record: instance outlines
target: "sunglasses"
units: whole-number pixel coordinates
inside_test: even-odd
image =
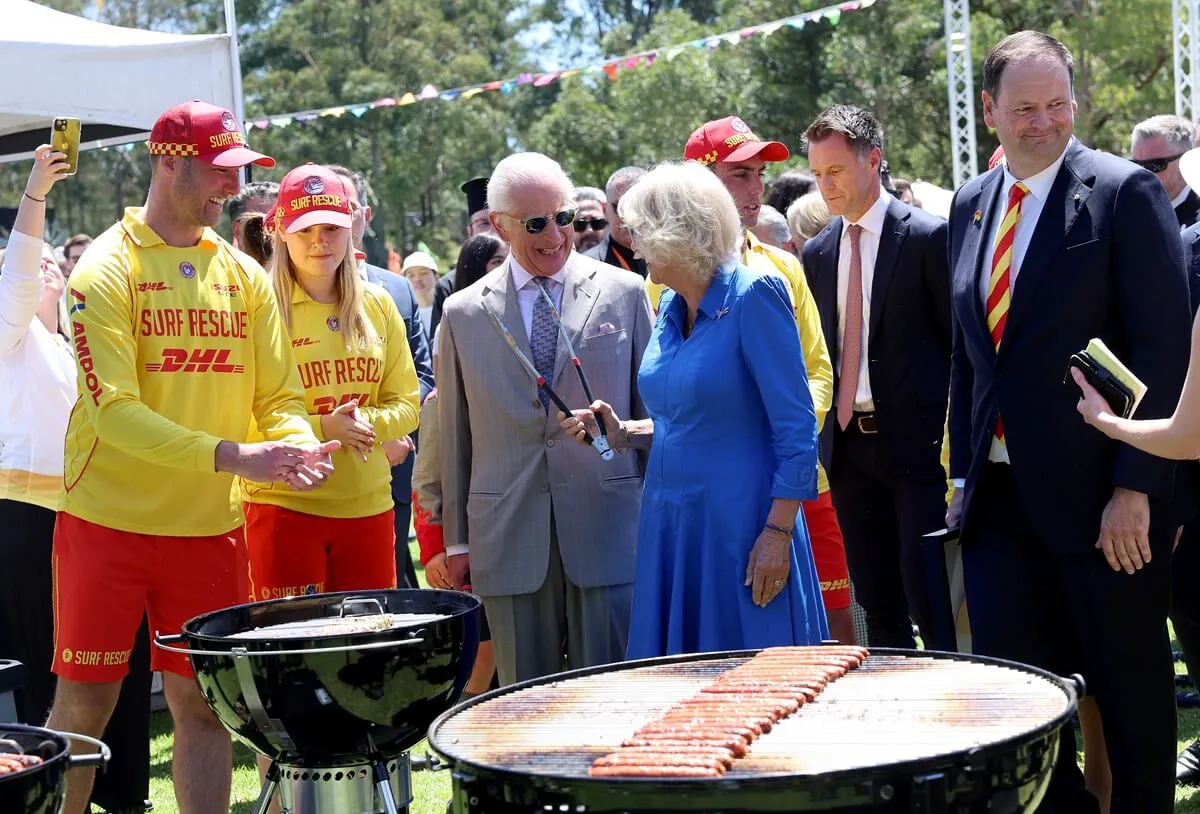
[[[571,224],[575,216],[575,209],[566,209],[558,212],[551,216],[541,215],[521,219],[507,213],[501,213],[522,224],[527,232],[534,235],[542,233],[547,227],[552,219],[558,227],[565,227]]]
[[[1131,159],[1132,162],[1154,173],[1162,172],[1167,168],[1169,164],[1181,158],[1183,153],[1166,157],[1147,159]]]
[[[577,233],[581,233],[585,231],[589,228],[595,231],[602,231],[608,227],[609,223],[607,219],[599,218],[594,219],[579,219],[574,221],[574,229]]]

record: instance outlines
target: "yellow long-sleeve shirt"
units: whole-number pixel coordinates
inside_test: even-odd
[[[823,333],[818,310],[799,261],[791,254],[762,243],[751,232],[746,231],[741,260],[744,265],[755,270],[780,276],[789,283],[795,317],[804,354],[806,370],[819,430],[833,404],[833,371],[831,359]],[[666,287],[646,279],[646,291],[656,312],[659,300]],[[818,464],[818,494],[829,492],[828,478],[823,468]]]
[[[399,439],[418,428],[419,386],[402,318],[391,296],[381,287],[364,282],[364,312],[374,338],[367,347],[347,349],[336,316],[336,305],[315,303],[298,284],[293,290],[291,338],[312,430],[323,440],[320,417],[333,412],[338,405],[357,399],[361,417],[373,426],[378,442]],[[382,447],[376,444],[365,463],[349,448],[338,449],[332,456],[334,472],[318,490],[296,492],[281,484],[268,485],[239,481],[243,501],[270,504],[313,515],[336,518],[367,517],[393,508],[390,467]]]
[[[99,237],[70,276],[68,306],[75,347],[79,397],[70,417],[65,446],[63,511],[117,530],[168,536],[204,536],[226,533],[243,523],[231,499],[232,475],[215,472],[215,450],[221,440],[244,442],[253,419],[268,439],[315,445],[291,351],[265,272],[252,259],[232,248],[209,228],[194,248],[170,247],[146,225],[141,208],[129,208],[121,221]]]

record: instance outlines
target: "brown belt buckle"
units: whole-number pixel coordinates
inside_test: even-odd
[[[877,416],[873,413],[857,415],[855,419],[859,432],[864,435],[873,435],[878,434]]]

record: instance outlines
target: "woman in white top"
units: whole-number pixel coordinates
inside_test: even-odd
[[[53,644],[51,589],[51,558],[53,531],[63,471],[63,447],[69,414],[76,399],[75,366],[69,342],[69,320],[61,296],[65,284],[60,269],[42,239],[47,195],[66,168],[65,155],[40,146],[0,266],[0,445],[0,631],[0,658],[13,658],[25,664],[28,673],[19,711],[23,721],[42,722],[50,705],[53,682],[50,672]]]

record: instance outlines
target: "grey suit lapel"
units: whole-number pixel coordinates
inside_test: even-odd
[[[564,278],[564,289],[560,309],[563,331],[577,352],[582,344],[583,329],[595,305],[600,293],[598,284],[594,280],[596,271],[580,254],[572,253],[568,261]],[[557,383],[569,358],[565,343],[560,342],[556,359],[554,382]]]
[[[494,283],[486,288],[482,295],[484,304],[498,316],[514,337],[518,346],[528,359],[532,359],[532,351],[512,280],[511,269],[507,261],[501,268],[502,272]]]

